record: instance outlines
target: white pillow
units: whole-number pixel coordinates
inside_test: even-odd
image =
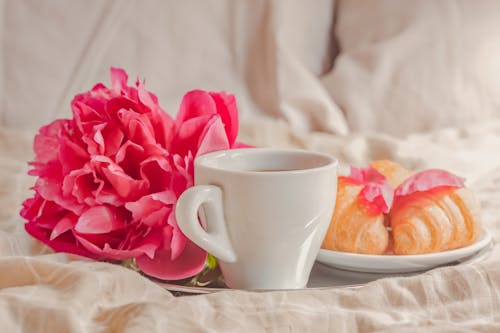
[[[344,112],[350,129],[356,131],[381,131],[400,136],[439,127],[458,126],[500,116],[500,1],[482,1],[455,0],[442,1],[428,0],[380,0],[374,1],[350,0],[338,2],[337,19],[335,30],[340,50],[332,71],[324,77],[324,83],[336,102]]]

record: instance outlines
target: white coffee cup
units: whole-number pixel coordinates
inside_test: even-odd
[[[184,192],[177,202],[176,213],[178,225],[187,237],[217,258],[227,287],[240,289],[291,289],[306,287],[312,267],[329,224],[334,209],[337,187],[337,160],[329,155],[308,151],[259,148],[247,148],[215,152],[198,157],[195,161],[195,185]]]

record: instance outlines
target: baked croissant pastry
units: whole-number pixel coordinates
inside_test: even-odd
[[[387,180],[392,187],[395,188],[412,175],[412,172],[404,167],[398,163],[388,160],[376,160],[369,164],[388,179]]]
[[[471,191],[465,187],[462,179],[443,170],[426,170],[410,177],[396,188],[393,205],[389,215],[390,225],[392,229],[393,245],[394,254],[421,254],[449,250],[467,246],[476,240],[480,231],[480,210],[479,205]]]
[[[338,177],[338,186],[335,210],[321,248],[332,250],[368,254],[381,254],[385,252],[389,242],[389,234],[384,223],[384,213],[388,212],[392,199],[393,191],[385,177],[374,168],[360,169],[351,166],[350,177]]]

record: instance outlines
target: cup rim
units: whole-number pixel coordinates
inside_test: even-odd
[[[329,154],[315,151],[301,149],[279,148],[238,148],[234,149],[222,150],[213,152],[198,156],[194,161],[195,167],[200,167],[211,170],[234,174],[257,176],[269,176],[305,174],[313,172],[319,172],[338,167],[339,163],[338,159]],[[296,154],[305,154],[323,158],[328,162],[324,165],[302,169],[281,170],[267,171],[261,171],[238,169],[234,169],[214,166],[205,164],[208,160],[229,155],[237,156],[243,153],[246,154],[257,154],[268,153],[270,152],[274,152]]]

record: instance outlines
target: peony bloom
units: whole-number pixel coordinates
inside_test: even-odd
[[[34,141],[35,158],[30,174],[38,177],[34,187],[35,195],[23,203],[22,216],[28,221],[25,226],[27,232],[57,251],[73,253],[100,260],[121,260],[135,258],[138,266],[144,273],[163,279],[180,279],[196,275],[204,266],[207,253],[187,239],[177,225],[174,214],[176,201],[185,189],[193,185],[193,163],[196,156],[209,152],[240,146],[235,142],[238,131],[237,107],[234,96],[223,93],[211,93],[199,90],[190,92],[184,96],[176,121],[162,110],[155,95],[145,90],[143,83],[138,81],[135,86],[127,86],[127,73],[120,69],[111,68],[112,88],[99,83],[88,92],[76,95],[71,104],[73,118],[57,120],[41,128]]]

